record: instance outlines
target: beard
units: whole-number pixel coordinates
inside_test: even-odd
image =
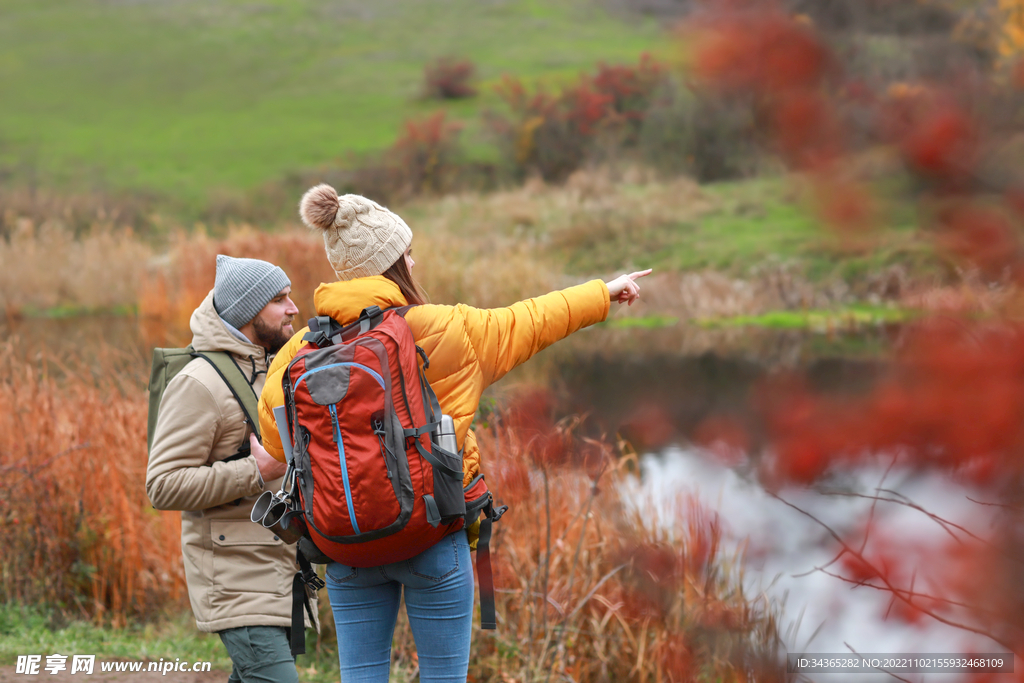
[[[253,320],[255,336],[256,336],[255,343],[267,349],[270,354],[275,354],[289,341],[290,335],[283,330],[286,326],[291,324],[290,321],[283,322],[277,327],[271,327],[258,317]]]

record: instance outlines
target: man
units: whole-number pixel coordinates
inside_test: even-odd
[[[256,681],[297,682],[297,674],[289,643],[296,551],[270,531],[250,521],[250,512],[258,495],[265,490],[279,490],[285,468],[259,445],[231,388],[210,363],[196,357],[170,381],[162,397],[147,469],[146,488],[152,504],[160,510],[182,510],[182,549],[189,597],[199,630],[219,633],[234,664],[230,683]],[[258,397],[263,386],[270,357],[293,335],[292,320],[298,310],[289,297],[291,283],[282,269],[264,261],[217,255],[215,287],[193,313],[190,323],[195,351],[228,351]]]

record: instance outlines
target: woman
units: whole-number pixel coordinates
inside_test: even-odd
[[[577,330],[605,319],[611,301],[632,304],[640,294],[635,280],[651,270],[621,276],[607,283],[597,280],[498,309],[482,310],[463,305],[430,305],[412,276],[411,230],[400,217],[362,196],[339,196],[331,186],[319,185],[307,191],[300,204],[300,216],[311,229],[322,231],[327,255],[339,281],[321,285],[313,295],[317,315],[328,315],[344,325],[357,319],[364,308],[376,305],[382,309],[419,303],[404,315],[415,339],[431,360],[426,375],[444,413],[453,417],[458,445],[464,449],[464,486],[480,472],[480,453],[470,427],[483,390],[542,349]],[[474,584],[468,532],[456,532],[410,560],[371,568],[353,568],[335,562],[327,566],[327,586],[337,628],[341,677],[344,683],[368,681],[386,683],[389,676],[392,637],[403,589],[423,682],[466,681],[472,628]],[[302,345],[303,329],[279,352],[270,369],[259,406],[264,446],[273,457],[284,460],[271,409],[284,403],[281,380],[285,369]]]

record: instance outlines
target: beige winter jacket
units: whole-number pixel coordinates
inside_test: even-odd
[[[159,510],[182,510],[182,552],[191,605],[200,631],[213,632],[244,626],[290,626],[296,548],[279,540],[274,533],[250,521],[250,513],[257,496],[264,490],[254,456],[223,462],[248,440],[250,430],[240,406],[214,368],[201,358],[190,362],[169,384],[163,396],[147,469],[146,486],[150,501]],[[212,291],[192,315],[193,347],[198,351],[229,351],[252,383],[257,395],[262,389],[268,362],[264,348],[242,340],[227,329],[214,308]],[[282,479],[266,482],[266,489],[277,491]]]

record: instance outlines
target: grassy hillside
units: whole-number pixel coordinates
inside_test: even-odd
[[[212,190],[246,190],[294,169],[325,164],[346,154],[382,148],[392,142],[403,119],[429,112],[441,105],[419,99],[424,63],[443,55],[463,55],[476,63],[483,96],[450,107],[454,116],[469,119],[495,98],[487,86],[507,72],[532,79],[558,78],[591,68],[597,61],[632,61],[643,51],[663,47],[666,40],[656,23],[614,19],[587,0],[546,3],[529,0],[442,0],[426,3],[413,0],[331,0],[174,0],[170,2],[138,2],[130,0],[4,0],[0,27],[0,171],[7,169],[16,181],[33,179],[74,189],[144,189],[168,194],[190,204],[202,203]]]
[[[844,244],[820,222],[798,176],[764,178],[699,185],[687,178],[634,183],[596,171],[576,173],[563,187],[536,185],[482,196],[466,195],[438,201],[426,199],[401,208],[402,214],[427,242],[439,235],[455,235],[462,242],[476,245],[465,261],[474,263],[495,248],[530,252],[531,259],[574,275],[611,274],[625,268],[654,268],[660,271],[696,271],[708,269],[747,278],[761,266],[788,263],[815,282],[837,276],[853,281],[892,264],[901,264],[916,276],[934,273],[937,263],[928,237],[916,228],[915,217],[889,206],[885,213],[887,230]]]

